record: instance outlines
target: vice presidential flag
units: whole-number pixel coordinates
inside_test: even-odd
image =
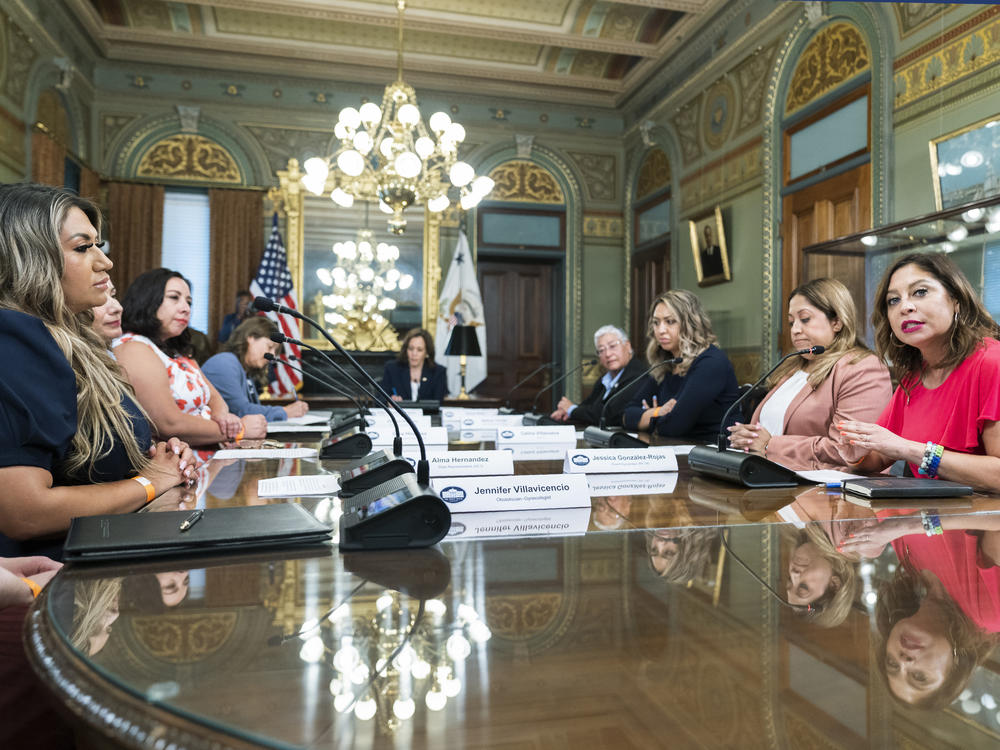
[[[278,227],[278,217],[276,212],[273,217],[272,230],[264,251],[255,279],[250,283],[250,290],[253,295],[266,297],[283,306],[297,310],[297,302],[291,275],[288,266],[286,253]],[[276,379],[271,380],[270,389],[274,396],[292,395],[301,384],[302,379],[300,373],[282,364],[275,364],[272,369]],[[267,317],[275,321],[280,331],[287,336],[297,339],[301,338],[298,320],[291,316],[271,311],[266,313]],[[283,355],[298,357],[300,353],[300,347],[285,343]]]
[[[465,234],[460,232],[453,258],[440,292],[437,326],[435,337],[436,361],[447,368],[449,394],[456,397],[461,391],[460,360],[458,356],[444,356],[452,328],[456,325],[471,325],[476,327],[482,357],[467,357],[465,387],[469,393],[486,378],[486,336],[484,306],[478,283],[476,271]]]

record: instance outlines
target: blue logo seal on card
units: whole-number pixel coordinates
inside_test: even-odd
[[[590,460],[587,456],[580,454],[576,454],[571,457],[572,464],[579,466],[585,466],[589,464]]]
[[[449,503],[458,503],[466,499],[466,492],[462,488],[455,486],[449,486],[442,489],[439,493],[441,499]]]
[[[470,418],[467,418],[463,420],[463,424],[467,426],[471,426],[474,424],[474,420]]]
[[[509,439],[514,437],[514,432],[510,430],[504,430],[499,433],[502,438]]]
[[[465,532],[466,526],[462,523],[458,521],[453,520],[448,532],[447,531],[447,536],[456,536],[461,534]]]

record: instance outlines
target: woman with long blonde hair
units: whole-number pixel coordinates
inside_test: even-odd
[[[722,417],[738,396],[739,391],[733,367],[726,356],[716,345],[717,339],[712,330],[711,323],[697,296],[688,291],[676,289],[661,294],[651,305],[647,331],[649,338],[646,355],[650,365],[661,364],[645,378],[625,412],[623,421],[626,429],[653,432],[666,436],[703,440],[713,439],[720,433]]]
[[[101,215],[95,205],[66,190],[37,185],[17,184],[0,186],[0,357],[18,366],[0,382],[0,502],[0,555],[16,555],[41,544],[14,542],[49,537],[65,532],[74,516],[133,511],[160,494],[186,481],[195,463],[188,446],[175,439],[153,445],[148,423],[100,336],[90,327],[93,318],[89,310],[106,302],[111,261],[100,248]]]

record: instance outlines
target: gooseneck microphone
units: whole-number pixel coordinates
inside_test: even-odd
[[[688,455],[689,467],[696,472],[753,488],[788,487],[795,486],[801,481],[795,472],[760,455],[727,448],[726,428],[731,413],[761,384],[767,380],[783,362],[792,357],[808,354],[822,354],[826,348],[822,346],[814,346],[793,352],[783,357],[762,377],[732,404],[723,417],[716,446],[695,446]]]
[[[606,414],[611,403],[616,401],[628,393],[630,388],[657,368],[666,366],[680,364],[683,360],[682,356],[660,361],[647,368],[644,372],[629,381],[616,393],[605,399],[601,412],[598,426],[587,426],[584,431],[584,440],[589,444],[601,447],[610,447],[621,448],[625,447],[644,448],[648,447],[647,443],[631,436],[622,431],[606,429]]]
[[[575,372],[581,370],[589,365],[597,365],[597,358],[594,357],[564,373],[550,383],[535,394],[535,400],[531,402],[531,413],[524,415],[523,423],[528,425],[535,424],[560,424],[546,414],[538,414],[538,401],[542,396],[542,394],[558,385]]]
[[[791,357],[808,354],[819,355],[825,351],[825,346],[814,346],[792,352],[782,358],[762,377],[736,399],[725,413],[720,425],[720,431],[717,440],[717,446],[719,453],[727,450],[728,438],[726,434],[726,427],[730,416],[737,406],[746,400],[754,390],[764,382],[777,370],[780,365]]]
[[[514,392],[529,380],[544,369],[551,367],[557,364],[554,360],[539,366],[512,387],[505,396],[505,406],[501,408],[501,413],[512,413],[512,409],[510,405],[510,399]]]
[[[411,418],[381,387],[371,376],[320,324],[297,310],[281,305],[266,297],[257,297],[254,301],[255,308],[265,312],[275,312],[286,314],[308,323],[333,345],[336,350],[349,361],[377,393],[382,394],[382,399],[375,400],[384,402],[387,407],[391,406],[409,425],[417,441],[420,452],[420,459],[417,465],[417,483],[422,487],[429,487],[429,464],[427,460],[425,444],[418,428]],[[312,347],[308,347],[316,351],[320,351]]]
[[[365,407],[352,394],[324,376],[313,367],[309,366],[304,361],[299,360],[303,366],[302,368],[296,366],[289,361],[293,357],[280,357],[268,352],[263,356],[266,360],[274,364],[284,366],[296,371],[305,376],[307,369],[309,375],[339,395],[353,402],[359,412],[359,416],[364,417],[364,411]]]

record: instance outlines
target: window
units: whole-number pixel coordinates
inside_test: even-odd
[[[183,274],[191,283],[193,300],[190,327],[208,333],[210,287],[210,219],[209,198],[207,192],[180,190],[165,190],[161,263],[165,267]]]

